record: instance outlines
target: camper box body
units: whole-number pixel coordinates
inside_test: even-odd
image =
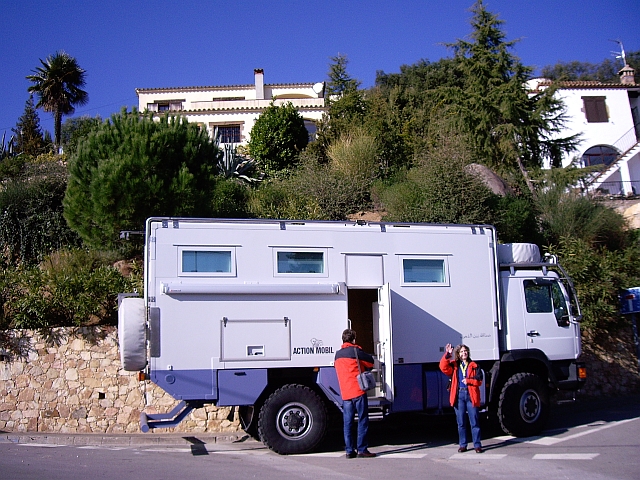
[[[437,367],[446,343],[469,345],[473,358],[487,373],[482,395],[487,405],[498,402],[503,385],[515,374],[540,377],[540,402],[547,402],[547,388],[578,388],[576,360],[580,352],[580,338],[571,289],[556,273],[542,264],[535,245],[504,249],[506,256],[501,262],[494,228],[483,225],[456,225],[151,218],[147,222],[145,238],[145,298],[125,299],[129,306],[120,310],[121,347],[125,369],[144,371],[146,376],[182,403],[182,415],[203,403],[240,406],[243,423],[277,452],[294,453],[314,447],[323,433],[327,408],[342,407],[333,363],[345,327],[357,331],[357,343],[375,356],[378,386],[369,393],[372,413],[381,415],[404,411],[440,412],[448,406],[447,380]],[[174,425],[176,420],[142,415],[143,429]],[[546,411],[539,404],[536,415],[546,416]],[[538,428],[539,417],[528,426]]]

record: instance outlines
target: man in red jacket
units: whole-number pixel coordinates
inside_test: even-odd
[[[368,451],[367,434],[369,420],[368,415],[368,401],[366,392],[360,389],[356,376],[362,371],[373,369],[374,361],[372,356],[362,351],[361,347],[355,344],[356,332],[350,329],[345,329],[342,334],[342,346],[335,356],[335,367],[340,387],[343,407],[344,434],[347,458],[371,458],[377,455]],[[353,442],[352,429],[356,411],[358,415],[357,436],[357,452]]]

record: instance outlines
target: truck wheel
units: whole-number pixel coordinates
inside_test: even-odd
[[[531,436],[539,433],[545,425],[549,411],[549,404],[548,391],[546,386],[539,376],[531,373],[519,373],[511,376],[502,389],[499,400],[498,409],[498,416],[503,432],[519,437]]]
[[[259,438],[264,444],[277,453],[284,454],[294,454],[308,452],[320,443],[324,436],[327,425],[327,414],[324,402],[316,393],[309,388],[302,385],[285,385],[274,392],[266,401],[260,411],[258,425]]]

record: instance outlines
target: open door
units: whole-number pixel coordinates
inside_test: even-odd
[[[394,388],[393,369],[392,337],[391,320],[391,294],[390,285],[387,283],[378,289],[378,302],[373,304],[373,330],[375,354],[378,364],[376,367],[380,375],[379,384],[375,391],[376,397],[382,397],[391,402],[393,401]]]

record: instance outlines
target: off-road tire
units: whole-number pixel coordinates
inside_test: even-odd
[[[539,376],[531,373],[518,373],[509,378],[503,387],[499,398],[498,409],[498,418],[503,431],[517,437],[523,437],[535,435],[541,432],[545,425],[549,414],[549,395],[547,386]]]
[[[296,454],[308,452],[318,445],[324,437],[327,426],[327,410],[322,398],[315,392],[308,387],[296,384],[290,384],[278,389],[268,397],[260,410],[258,425],[258,432],[260,440],[273,451],[280,454]]]

